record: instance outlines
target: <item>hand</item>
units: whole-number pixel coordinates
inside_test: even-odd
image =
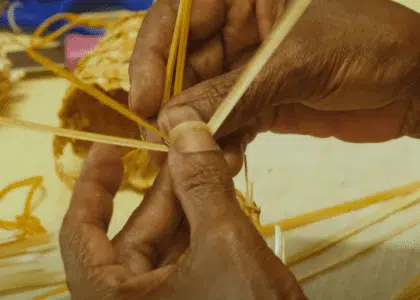
[[[394,2],[385,0],[313,0],[311,5],[225,122],[217,135],[224,147],[232,134],[237,138],[230,144],[239,145],[242,137],[247,143],[256,133],[269,130],[274,132],[310,135],[317,137],[334,137],[351,142],[380,142],[404,136],[420,137],[420,30],[420,15]],[[192,17],[190,27],[190,41],[186,71],[186,91],[173,98],[161,112],[158,121],[161,129],[167,132],[182,121],[200,119],[207,122],[228,93],[241,72],[241,68],[254,53],[282,12],[285,1],[268,0],[195,0],[193,4]],[[144,117],[155,119],[161,106],[166,61],[176,16],[176,0],[159,0],[152,8],[140,30],[130,68],[132,87],[130,94],[130,106],[133,111]],[[240,151],[230,151],[241,157]]]
[[[73,299],[219,299],[294,299],[306,299],[294,277],[267,246],[250,221],[242,212],[235,197],[235,190],[223,155],[204,123],[183,123],[172,131],[168,162],[138,208],[118,235],[110,241],[106,234],[112,214],[112,201],[121,181],[122,169],[120,155],[114,147],[98,145],[94,146],[86,160],[82,173],[75,188],[70,207],[64,221],[60,236],[60,242],[68,285]]]

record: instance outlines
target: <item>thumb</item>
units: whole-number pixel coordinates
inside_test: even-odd
[[[190,225],[192,237],[199,228],[208,228],[213,225],[225,221],[233,219],[240,220],[245,216],[241,211],[237,202],[233,181],[228,169],[223,153],[213,138],[206,124],[197,121],[183,123],[177,126],[170,134],[170,149],[168,157],[169,170],[175,194],[180,201]]]
[[[158,119],[158,124],[161,130],[168,134],[174,128],[182,122],[200,120],[207,123],[224,100],[241,74],[243,67],[222,75],[200,83],[188,89],[171,99],[165,107],[160,111]],[[263,120],[270,122],[266,112],[275,111],[267,108],[271,106],[268,97],[261,97],[262,93],[260,87],[263,81],[257,78],[248,89],[227,119],[220,128],[217,133],[217,138],[223,137],[231,134],[246,126],[258,123],[261,128],[260,117],[264,114]],[[257,77],[265,77],[264,72]]]

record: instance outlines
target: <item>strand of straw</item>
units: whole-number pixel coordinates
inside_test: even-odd
[[[183,86],[184,80],[185,62],[186,58],[188,41],[189,29],[190,18],[191,12],[192,0],[183,0],[182,3],[181,26],[181,30],[179,40],[179,46],[177,58],[177,62],[175,78],[174,87],[174,96],[175,96],[181,93]]]
[[[288,258],[288,265],[291,266],[299,263],[315,255],[316,255],[346,239],[362,231],[375,224],[385,220],[396,213],[405,209],[407,209],[420,203],[420,193],[417,192],[407,197],[398,198],[390,202],[385,204],[377,211],[366,216],[361,217],[352,224],[326,238],[315,243],[315,244],[308,247],[304,250]]]
[[[176,60],[177,60],[178,48],[180,40],[182,20],[182,15],[184,11],[184,7],[185,1],[180,1],[173,35],[167,64],[166,68],[165,83],[164,94],[162,104],[166,104],[169,100],[171,96],[173,79],[174,72]]]
[[[58,287],[45,293],[34,297],[33,300],[41,300],[45,299],[49,297],[56,296],[60,294],[62,294],[68,291],[68,289],[67,284],[63,284]]]
[[[414,192],[420,188],[420,180],[406,185],[387,190],[355,200],[324,208],[317,210],[298,216],[292,218],[284,219],[278,222],[269,224],[262,226],[261,231],[262,235],[266,237],[272,236],[274,233],[274,226],[279,225],[281,229],[285,231],[294,229],[305,226],[343,214],[362,209],[378,203],[387,201],[394,198],[394,197],[406,195]]]
[[[60,76],[70,81],[81,90],[93,97],[105,105],[111,108],[127,118],[133,121],[147,129],[157,134],[166,140],[166,137],[163,133],[153,126],[148,123],[144,120],[133,113],[125,107],[117,102],[111,98],[106,94],[97,89],[92,86],[85,83],[73,74],[65,69],[57,65],[53,62],[47,58],[38,53],[34,49],[28,48],[24,49],[31,57],[31,58]]]
[[[420,224],[420,217],[419,219],[411,221],[399,227],[393,231],[386,235],[374,239],[361,248],[354,251],[350,253],[345,257],[338,260],[339,261],[332,262],[303,276],[299,277],[298,280],[299,282],[303,282],[329,271],[339,267],[352,260],[362,254],[372,249],[396,236],[401,234],[406,231]]]
[[[61,67],[46,57],[40,54],[34,49],[25,45],[15,37],[10,38],[18,45],[23,48],[32,59],[57,75],[67,80],[79,89],[93,97],[101,103],[109,107],[123,116],[130,120],[162,137],[167,142],[167,137],[159,130],[132,112],[124,106],[113,99],[103,92],[92,85],[87,84],[80,79],[71,72]]]
[[[148,150],[162,152],[167,152],[169,148],[165,145],[161,144],[155,144],[133,139],[130,139],[99,134],[68,129],[50,126],[36,123],[13,119],[8,118],[0,117],[0,124],[10,126],[16,127],[24,129],[53,134],[59,136],[86,141],[103,143],[131,148]]]

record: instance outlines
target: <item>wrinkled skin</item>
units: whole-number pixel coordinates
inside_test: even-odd
[[[119,234],[111,241],[106,234],[112,214],[112,202],[122,177],[122,165],[119,151],[111,146],[95,145],[87,157],[81,176],[78,181],[60,233],[60,243],[69,290],[73,299],[120,299],[153,300],[157,299],[186,300],[190,299],[293,300],[302,300],[306,299],[294,277],[270,249],[249,220],[241,211],[236,199],[233,183],[223,154],[208,130],[186,128],[172,141],[168,160],[152,188],[146,194],[143,202],[135,211]]]
[[[313,0],[311,5],[223,125],[217,135],[233,173],[237,172],[242,164],[241,157],[247,143],[259,132],[267,131],[308,135],[324,138],[332,136],[348,142],[381,142],[405,136],[420,137],[420,83],[420,19],[419,14],[389,0]],[[187,90],[172,99],[160,113],[157,122],[165,133],[182,121],[194,119],[209,120],[240,74],[241,68],[249,59],[264,39],[283,10],[284,1],[274,0],[195,0],[193,6],[185,86]],[[152,9],[141,28],[130,68],[132,87],[130,94],[130,107],[135,113],[155,121],[159,112],[163,93],[165,66],[176,16],[177,0],[160,0]],[[149,134],[149,140],[157,142],[158,138]]]
[[[119,234],[112,241],[105,235],[112,215],[112,202],[122,177],[122,167],[119,150],[108,146],[97,145],[91,150],[76,188],[60,234],[60,241],[69,289],[74,299],[306,299],[292,274],[273,254],[241,211],[234,196],[232,178],[242,165],[241,158],[247,144],[260,132],[296,133],[321,137],[333,136],[349,142],[380,142],[404,136],[419,137],[419,76],[420,22],[418,14],[388,0],[314,0],[310,7],[251,87],[217,134],[217,144],[206,131],[187,129],[171,142],[169,155],[155,184]],[[130,94],[130,109],[156,123],[167,133],[177,125],[188,120],[208,121],[239,75],[242,68],[265,38],[283,10],[283,0],[194,0],[185,87],[186,91],[171,100],[159,114],[163,92],[165,68],[178,5],[175,0],[158,0],[142,25],[130,68],[132,87]],[[148,134],[149,140],[156,141],[157,137]]]

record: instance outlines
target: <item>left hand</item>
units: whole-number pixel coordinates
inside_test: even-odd
[[[135,299],[143,299],[142,295],[153,289],[165,279],[170,272],[170,268],[164,268],[170,263],[177,259],[188,245],[188,229],[183,219],[183,214],[169,183],[168,168],[163,168],[154,185],[145,195],[141,204],[133,213],[119,234],[111,240],[107,236],[107,231],[113,212],[113,200],[119,188],[123,176],[122,150],[113,146],[95,144],[90,151],[73,193],[69,209],[64,219],[60,235],[60,243],[67,279],[68,287],[73,299],[117,299],[124,298],[128,295],[136,295]],[[136,277],[142,279],[142,284],[123,291],[118,288]],[[148,276],[141,277],[141,273]]]
[[[74,299],[139,299],[143,300],[160,299],[183,300],[193,299],[290,300],[305,300],[306,298],[293,275],[273,253],[250,221],[239,207],[232,179],[222,152],[203,122],[190,127],[177,127],[173,132],[168,160],[151,189],[147,192],[143,201],[117,236],[113,240],[108,239],[106,232],[112,215],[112,202],[122,177],[122,166],[119,153],[114,147],[97,145],[91,150],[75,189],[68,212],[62,226],[60,241],[69,290]]]

